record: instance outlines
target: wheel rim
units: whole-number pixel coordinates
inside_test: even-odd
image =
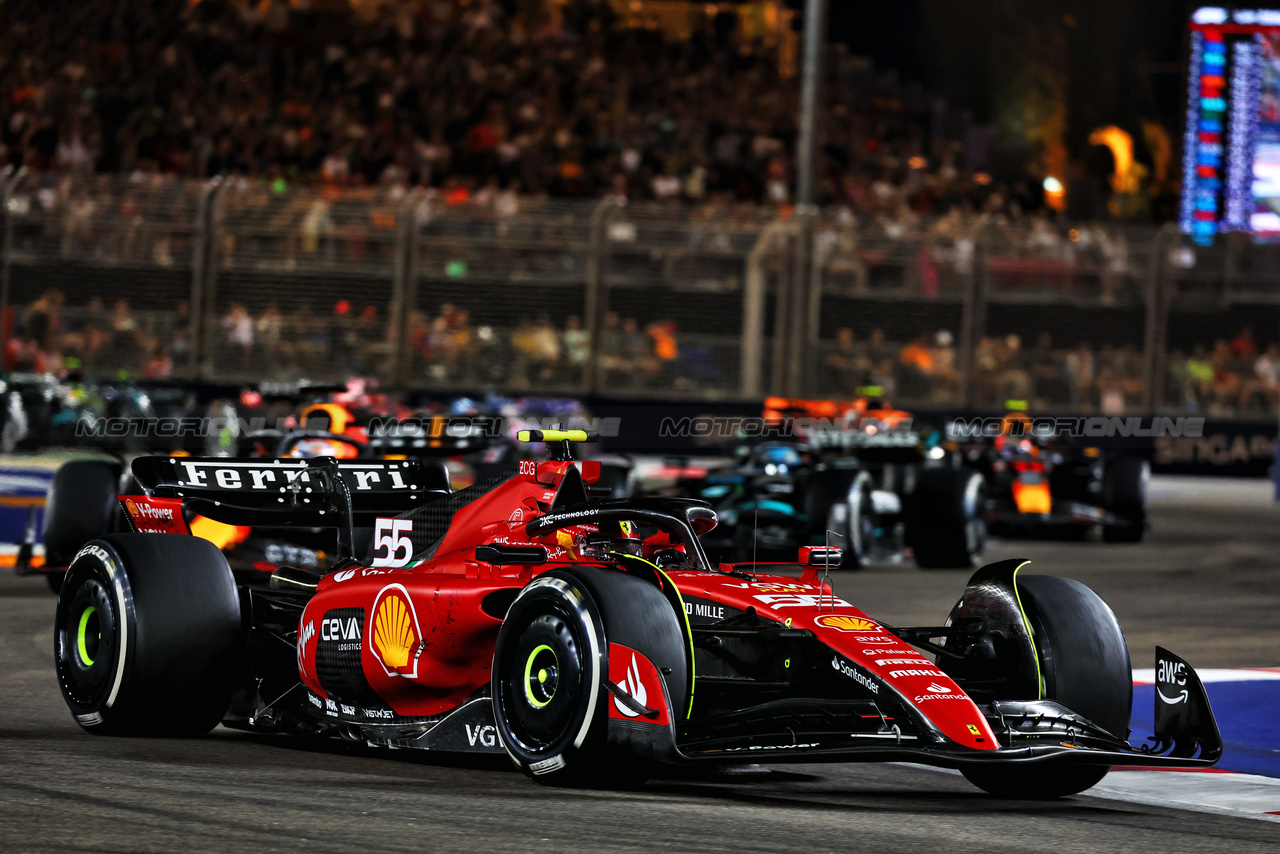
[[[506,675],[501,681],[499,700],[511,735],[524,749],[534,753],[544,752],[556,745],[580,723],[586,643],[575,623],[556,603],[547,603],[547,608],[539,613],[529,615],[518,628],[510,652],[501,656],[498,665]]]
[[[89,576],[76,580],[69,598],[69,606],[56,628],[58,640],[58,669],[68,698],[79,706],[95,707],[103,698],[110,685],[118,648],[118,627],[109,589],[97,577]]]
[[[82,610],[78,623],[76,647],[81,664],[87,668],[92,667],[95,662],[101,639],[101,631],[100,622],[97,618],[97,608],[91,605]]]
[[[843,502],[839,502],[831,506],[828,515],[826,529],[840,535],[843,543],[838,541],[832,544],[841,547],[856,559],[861,551],[857,528],[849,518],[851,511],[850,505]]]
[[[875,539],[877,525],[874,512],[873,501],[869,489],[860,489],[857,494],[858,500],[858,513],[856,522],[858,533],[858,556],[860,560],[865,559],[871,550]]]
[[[970,481],[966,489],[964,512],[967,516],[964,529],[966,550],[970,556],[979,554],[983,551],[987,535],[985,488],[980,477],[974,476]]]
[[[524,673],[524,679],[526,698],[531,705],[539,709],[544,708],[554,699],[558,677],[558,660],[553,649],[544,643],[534,649],[527,658]]]

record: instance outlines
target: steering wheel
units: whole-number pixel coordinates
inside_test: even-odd
[[[661,550],[653,555],[652,562],[663,570],[678,569],[685,567],[688,562],[688,556],[683,552],[677,549],[672,548]]]

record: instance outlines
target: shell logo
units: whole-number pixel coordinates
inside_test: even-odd
[[[373,653],[389,676],[404,676],[415,678],[417,674],[418,654],[421,649],[421,634],[415,610],[407,592],[403,586],[396,584],[384,588],[379,595],[372,610],[371,647]]]
[[[814,619],[817,625],[845,632],[858,632],[879,631],[879,626],[874,622],[870,620],[847,615],[827,614]]]
[[[126,499],[125,504],[126,510],[131,517],[136,517],[139,512],[138,507],[132,499]]]

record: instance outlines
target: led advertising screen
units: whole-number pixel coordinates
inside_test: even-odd
[[[1221,232],[1248,232],[1260,240],[1280,241],[1280,10],[1249,10],[1206,7],[1196,10],[1191,21],[1187,119],[1184,139],[1183,190],[1180,219],[1181,228],[1199,243],[1208,245]]]

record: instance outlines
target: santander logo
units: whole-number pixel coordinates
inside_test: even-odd
[[[627,669],[625,681],[621,687],[641,706],[647,706],[647,692],[641,679],[636,657],[633,653],[631,662]],[[639,713],[618,702],[617,697],[613,697],[613,703],[618,712],[626,717],[631,718],[637,717]]]

